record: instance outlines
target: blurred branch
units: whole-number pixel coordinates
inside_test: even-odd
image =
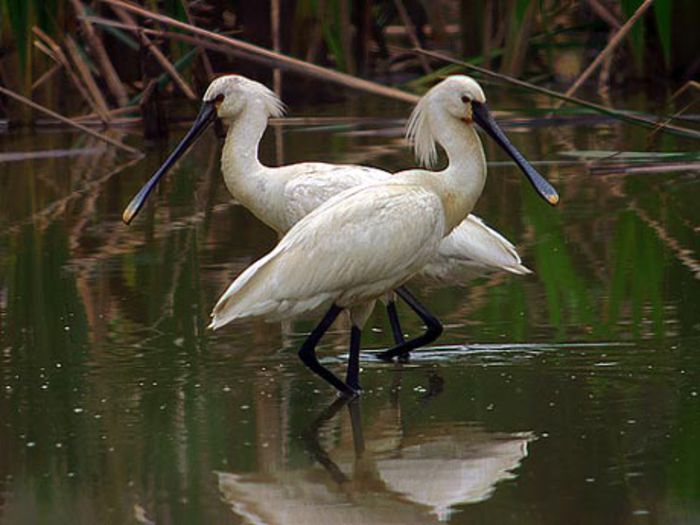
[[[536,85],[501,73],[497,73],[441,53],[416,49],[415,52],[424,54],[436,59],[460,65],[465,68],[528,90],[544,94],[556,99],[561,100],[592,109],[598,112],[626,122],[687,138],[700,140],[700,131],[668,124],[618,110],[613,109]]]
[[[98,87],[88,65],[85,61],[74,39],[70,35],[66,35],[65,40],[65,44],[69,54],[83,82],[96,106],[98,112],[105,122],[109,120],[108,114],[109,108],[105,99],[102,93]]]
[[[639,18],[643,15],[653,2],[653,0],[645,0],[633,14],[609,41],[605,48],[599,53],[593,61],[565,93],[565,96],[569,97],[573,95],[578,89],[590,76],[605,59],[608,55],[612,53],[615,49],[622,41],[632,28]],[[555,107],[556,110],[564,104],[565,99],[560,99],[560,102]]]
[[[78,129],[105,142],[131,154],[140,156],[143,154],[138,150],[110,137],[93,130],[81,124],[35,102],[0,85],[0,93],[5,95],[21,103],[31,107],[56,119],[70,126]]]
[[[78,77],[71,64],[63,51],[57,43],[49,36],[36,26],[33,26],[32,31],[39,40],[35,40],[34,45],[41,51],[57,63],[62,65],[70,79],[83,98],[95,113],[99,115],[102,122],[107,122],[107,118],[104,109],[99,107],[97,103],[92,97]]]
[[[132,17],[122,9],[117,7],[111,6],[115,13],[124,23],[128,28],[134,32],[141,43],[154,57],[160,64],[165,71],[174,81],[189,100],[199,99],[190,87],[163,53],[140,29]]]
[[[614,15],[598,0],[587,0],[587,2],[591,8],[593,12],[597,15],[607,23],[614,29],[618,29],[622,26],[620,22],[615,15]]]
[[[103,73],[107,85],[112,93],[115,97],[119,106],[123,106],[127,104],[128,99],[126,91],[117,73],[112,64],[101,40],[96,33],[91,23],[81,16],[86,14],[84,5],[78,0],[70,0],[83,28],[85,37]]]
[[[298,73],[332,82],[354,89],[410,103],[416,103],[419,98],[415,95],[393,88],[309,63],[302,60],[291,57],[239,40],[197,27],[120,0],[100,0],[101,2],[124,8],[141,16],[154,19],[168,25],[189,31],[195,34],[211,39],[253,55],[260,56],[273,62],[281,67]]]
[[[414,48],[423,49],[416,33],[415,28],[406,10],[403,0],[393,0],[398,13],[404,25],[409,38]],[[419,59],[422,67],[425,73],[428,74],[432,73],[432,70],[427,59],[424,55],[419,55]]]

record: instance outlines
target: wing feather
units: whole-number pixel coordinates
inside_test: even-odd
[[[444,216],[441,203],[436,195],[418,186],[401,184],[379,184],[350,189],[332,198],[297,223],[282,239],[275,249],[251,266],[233,282],[214,307],[212,327],[216,328],[236,318],[265,315],[268,319],[285,319],[306,313],[335,302],[343,307],[376,297],[403,282],[422,267],[436,250],[444,230]]]

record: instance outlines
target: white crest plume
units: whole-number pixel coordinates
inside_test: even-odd
[[[429,92],[419,100],[411,114],[408,121],[406,133],[406,137],[409,143],[412,147],[415,155],[421,165],[429,168],[434,166],[438,158],[437,154],[436,139],[433,133],[430,121],[430,117],[428,109],[431,102],[431,93]]]
[[[285,104],[281,100],[276,93],[264,85],[255,81],[246,79],[249,84],[249,91],[253,93],[253,96],[257,96],[262,102],[268,117],[281,117],[285,114],[286,108]]]
[[[280,117],[284,115],[286,109],[284,104],[276,94],[264,85],[258,82],[236,74],[228,74],[220,77],[214,80],[208,88],[203,98],[204,101],[210,101],[215,99],[218,95],[222,95],[236,97],[242,97],[250,101],[260,101],[268,117]]]

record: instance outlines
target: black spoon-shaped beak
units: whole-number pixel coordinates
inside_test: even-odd
[[[122,219],[124,223],[129,224],[143,207],[147,198],[163,176],[201,135],[208,125],[213,122],[216,116],[216,108],[213,102],[204,102],[191,128],[156,172],[132,199],[123,212]]]
[[[514,145],[510,141],[490,113],[485,103],[472,102],[472,115],[475,122],[502,147],[521,169],[537,192],[541,196],[551,205],[557,205],[559,201],[558,194],[552,185],[531,165]]]

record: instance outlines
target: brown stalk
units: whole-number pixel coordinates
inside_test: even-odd
[[[197,27],[151,11],[121,0],[100,0],[101,2],[124,8],[141,16],[154,19],[168,25],[189,31],[193,33],[230,46],[251,55],[257,55],[275,63],[282,67],[302,74],[336,83],[354,89],[410,103],[418,102],[418,96],[393,88],[362,79],[356,78],[350,75],[319,66],[239,40]]]
[[[416,33],[415,28],[406,10],[403,0],[394,0],[395,6],[405,28],[407,34],[414,48],[418,49],[422,49],[422,47]],[[432,73],[432,70],[427,59],[424,55],[419,55],[419,59],[422,67],[425,73],[428,74]]]
[[[120,149],[134,155],[143,155],[140,151],[106,135],[102,134],[37,103],[0,85],[0,93],[1,93],[21,103],[31,107],[39,111],[72,127],[79,129],[85,133],[95,137]]]
[[[65,40],[66,47],[71,58],[81,78],[91,97],[95,102],[96,110],[102,119],[106,122],[109,120],[108,112],[109,108],[105,99],[102,93],[98,87],[88,65],[81,54],[75,41],[70,35],[66,35]]]
[[[202,66],[206,77],[205,81],[210,82],[214,77],[214,73],[212,65],[210,60],[204,49],[199,49],[199,54]],[[181,4],[185,12],[187,17],[188,23],[194,25],[189,6],[189,3],[185,0],[181,0]]]
[[[35,41],[34,45],[53,60],[63,66],[72,82],[78,90],[83,98],[94,112],[99,114],[100,110],[97,104],[79,78],[65,54],[58,44],[50,37],[36,26],[32,28],[33,33],[40,39]]]
[[[110,119],[119,116],[133,112],[137,112],[140,108],[136,105],[132,105],[130,106],[126,106],[108,111],[108,115]],[[100,117],[97,113],[94,112],[89,114],[79,115],[71,118],[76,121],[91,120]]]
[[[423,50],[415,50],[415,52],[421,53],[436,59],[456,64],[484,75],[495,78],[531,91],[542,93],[556,99],[573,103],[580,106],[589,108],[617,119],[640,125],[659,131],[664,131],[688,138],[700,139],[700,132],[691,129],[659,122],[640,116],[628,113],[624,113],[601,105],[539,86],[501,73],[497,73],[441,53]]]
[[[654,0],[645,0],[634,13],[620,28],[615,35],[611,38],[606,46],[596,57],[587,68],[583,71],[579,77],[565,93],[566,96],[572,96],[578,89],[590,76],[597,68],[615,49],[622,41],[632,28],[637,21],[646,11],[652,4]],[[556,110],[564,104],[564,100],[562,99],[554,106]]]
[[[95,31],[92,25],[84,16],[86,14],[84,5],[78,0],[71,0],[74,9],[80,21],[84,31],[85,37],[96,60],[104,76],[106,84],[116,99],[119,106],[125,106],[128,102],[128,98],[126,90],[112,64],[101,40]]]
[[[281,48],[280,45],[280,0],[271,0],[270,9],[271,34],[273,51],[279,53]],[[281,73],[278,67],[273,70],[273,90],[279,97],[281,94]]]
[[[59,71],[61,70],[62,66],[60,63],[55,63],[35,81],[33,83],[31,87],[31,91],[33,92],[46,82],[52,77]]]
[[[187,98],[194,101],[198,98],[191,88],[178,72],[171,62],[167,59],[163,53],[140,29],[131,15],[118,7],[112,6],[113,12],[123,21],[125,25],[135,33],[143,46],[149,51],[160,64],[164,70],[174,81]]]
[[[614,29],[618,29],[622,26],[616,16],[611,13],[606,7],[597,0],[587,0],[587,2],[591,8],[593,12],[597,15],[607,23]]]

